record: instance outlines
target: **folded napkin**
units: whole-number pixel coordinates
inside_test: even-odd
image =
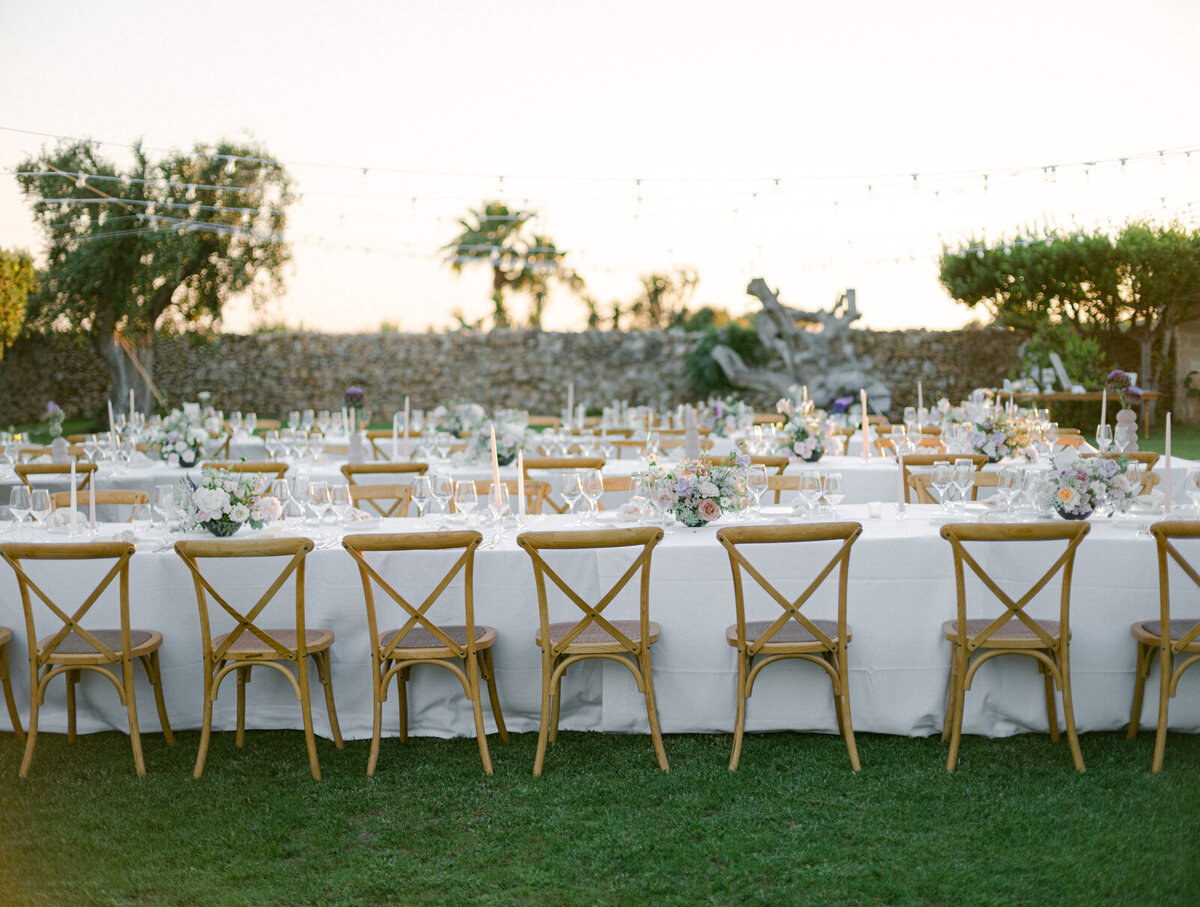
[[[648,515],[650,509],[649,505],[641,506],[628,502],[619,507],[617,512],[621,517],[631,519],[639,519]]]

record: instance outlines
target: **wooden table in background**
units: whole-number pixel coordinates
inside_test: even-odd
[[[1095,390],[1081,393],[1060,392],[1050,393],[1015,393],[1014,398],[1018,401],[1044,403],[1050,408],[1054,403],[1065,402],[1101,402],[1103,393]],[[1142,438],[1149,439],[1149,405],[1142,405]],[[1156,400],[1160,397],[1160,392],[1143,391],[1143,404]],[[1115,404],[1115,408],[1119,408],[1119,395],[1115,393],[1110,395],[1110,400]],[[1004,399],[1002,394],[999,399]]]

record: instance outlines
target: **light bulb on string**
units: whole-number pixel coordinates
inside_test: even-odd
[[[197,189],[195,184],[189,184],[185,194],[185,198],[187,201],[191,201],[195,200],[197,193]]]
[[[236,171],[236,158],[232,156],[226,157],[226,163],[223,171],[226,176],[233,176]]]
[[[81,189],[86,189],[87,175],[82,173],[77,175],[75,182],[76,188]]]

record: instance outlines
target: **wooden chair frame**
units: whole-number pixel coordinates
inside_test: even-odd
[[[1128,458],[1131,463],[1136,463],[1148,472],[1152,470],[1161,457],[1157,452],[1149,451],[1134,451],[1122,454],[1110,452],[1102,454],[1095,452],[1085,452],[1078,454],[1082,458],[1088,458],[1101,456],[1107,459],[1116,460],[1123,456]]]
[[[261,474],[280,479],[284,478],[289,468],[288,463],[276,461],[243,461],[221,460],[207,460],[199,464],[201,469],[210,468],[234,473],[249,474]]]
[[[536,640],[542,655],[542,701],[538,743],[533,772],[534,776],[541,776],[547,743],[557,740],[562,678],[569,665],[590,658],[608,659],[623,665],[632,673],[639,691],[644,693],[651,736],[660,769],[670,771],[659,726],[653,687],[650,648],[657,639],[660,628],[649,620],[650,567],[652,551],[664,535],[662,528],[643,528],[576,532],[526,532],[518,536],[517,543],[532,559],[538,599],[540,629]],[[543,558],[542,551],[564,550],[629,548],[641,545],[642,550],[623,574],[594,606],[586,602]],[[637,640],[633,639],[605,617],[602,613],[638,573],[640,577],[640,602]],[[547,578],[585,615],[556,640],[552,634],[552,627],[563,627],[566,623],[551,625],[547,593]],[[600,641],[580,640],[581,633],[594,625],[609,637]]]
[[[534,477],[530,472],[536,470],[553,471],[557,473],[564,472],[579,471],[589,469],[603,469],[606,460],[602,457],[587,457],[569,456],[567,457],[532,457],[524,458],[523,464],[526,481],[543,481]],[[567,509],[565,502],[560,504],[551,497],[549,489],[543,503],[550,507],[555,513],[565,513]]]
[[[14,693],[11,682],[8,653],[8,646],[12,638],[11,630],[6,627],[0,627],[0,683],[3,687],[3,692],[13,731],[19,742],[24,742],[26,738],[15,702]]]
[[[164,702],[158,656],[163,637],[157,632],[130,628],[128,563],[136,548],[126,542],[97,542],[82,544],[0,544],[0,555],[16,573],[25,617],[30,669],[30,716],[20,777],[29,777],[38,731],[38,716],[49,682],[62,673],[66,675],[67,691],[68,742],[74,742],[76,735],[75,688],[84,670],[106,677],[115,686],[121,703],[126,707],[136,774],[143,777],[146,773],[137,715],[133,667],[134,660],[140,660],[152,685],[165,742],[175,745]],[[21,561],[108,560],[113,564],[79,606],[71,614],[52,599],[26,572]],[[117,583],[120,614],[120,630],[85,630],[80,622],[115,579]],[[62,622],[58,631],[39,640],[37,636],[31,592]],[[91,647],[91,651],[75,651],[81,642]],[[135,645],[133,633],[148,635]],[[120,646],[112,645],[114,633],[120,636]],[[108,666],[120,666],[120,676]],[[15,713],[10,700],[10,715]]]
[[[357,477],[363,475],[371,475],[395,477],[412,477],[428,474],[428,464],[420,461],[395,461],[393,462],[349,463],[341,465],[340,470],[351,486],[370,483],[358,483]],[[389,484],[395,484],[400,481],[397,479]]]
[[[392,679],[397,681],[401,740],[407,740],[408,715],[406,685],[413,667],[422,663],[443,668],[456,675],[473,710],[478,744],[485,774],[494,774],[483,719],[480,676],[487,682],[489,699],[499,734],[504,743],[509,740],[499,701],[492,655],[495,629],[475,625],[473,590],[474,553],[482,541],[482,535],[474,531],[346,536],[341,544],[357,563],[361,575],[372,649],[374,708],[373,734],[367,774],[373,776],[377,765],[382,727],[382,706]],[[415,607],[367,561],[364,552],[397,551],[440,551],[461,550],[461,554],[426,599]],[[464,578],[464,622],[463,626],[438,625],[426,614],[460,573]],[[405,613],[405,623],[395,631],[379,632],[374,591],[375,585]],[[412,629],[425,629],[440,645],[420,646],[402,644]],[[464,642],[454,639],[460,629]]]
[[[1062,522],[1042,524],[948,524],[941,529],[941,535],[951,543],[954,561],[958,618],[943,625],[943,632],[953,645],[946,716],[942,737],[951,739],[946,770],[955,770],[961,738],[965,696],[979,667],[993,658],[1010,653],[1034,658],[1044,676],[1049,735],[1054,742],[1059,739],[1055,702],[1054,686],[1061,690],[1066,731],[1075,769],[1081,773],[1085,770],[1075,726],[1070,681],[1069,654],[1069,617],[1071,581],[1076,550],[1091,528],[1085,521]],[[1001,544],[1011,542],[1049,542],[1066,541],[1066,547],[1050,567],[1016,601],[1003,591],[967,549],[964,543]],[[1004,607],[1004,611],[977,633],[971,633],[968,624],[964,565],[971,570]],[[1061,571],[1062,579],[1058,632],[1055,636],[1048,627],[1025,613],[1025,607]],[[1006,636],[1001,632],[1011,621],[1017,621],[1033,635]]]
[[[39,464],[25,463],[15,464],[14,470],[25,486],[32,489],[31,476],[51,476],[69,478],[71,470],[69,463],[43,463]],[[97,468],[96,463],[80,462],[76,464],[77,492],[87,489]]]
[[[375,462],[393,462],[390,442],[393,437],[392,429],[372,429],[365,432],[365,438],[370,444],[372,456]],[[406,431],[400,430],[395,433],[398,443],[395,462],[406,462],[399,459],[402,455],[402,443],[406,436]],[[422,433],[410,430],[407,433],[407,439],[420,438]],[[410,453],[413,446],[410,442]]]
[[[94,501],[97,506],[113,506],[118,505],[131,506],[149,503],[149,496],[146,492],[134,490],[115,489],[103,490],[97,490],[93,491]],[[51,493],[52,504],[55,510],[70,507],[71,491],[61,491]],[[77,507],[87,503],[77,498]],[[132,521],[132,510],[128,521]]]
[[[913,503],[910,498],[910,489],[917,489],[917,485],[911,482],[911,477],[917,474],[912,472],[909,467],[914,466],[931,467],[937,462],[948,462],[952,465],[956,459],[970,459],[974,464],[977,476],[982,473],[983,467],[989,462],[985,454],[948,454],[944,453],[930,454],[909,453],[902,455],[900,466],[903,473],[903,486],[905,490],[905,503]],[[930,496],[930,500],[921,500],[919,497],[917,503],[939,503]],[[971,500],[976,500],[976,492],[973,488]]]
[[[852,633],[846,621],[848,572],[851,547],[863,531],[860,523],[844,522],[808,526],[730,527],[717,531],[717,539],[728,553],[733,579],[736,616],[736,638],[729,641],[737,648],[737,707],[733,747],[729,767],[732,772],[738,768],[745,728],[746,704],[758,675],[768,664],[789,659],[808,661],[821,667],[830,676],[839,731],[845,740],[853,771],[861,769],[852,726],[848,687],[847,649]],[[746,558],[738,546],[765,544],[802,544],[841,541],[842,545],[797,598],[789,600]],[[745,611],[743,571],[782,609],[782,613],[754,638],[749,640]],[[801,609],[837,568],[838,572],[838,615],[834,635],[802,613]],[[812,639],[804,642],[777,641],[780,632],[793,621]]]
[[[936,504],[940,503],[934,496],[931,490],[931,473],[910,473],[905,487],[907,492],[911,490],[916,493],[916,503],[927,504]],[[972,488],[972,500],[977,500],[978,488],[994,488],[998,486],[999,473],[983,472],[975,472]]]
[[[193,774],[196,779],[202,776],[211,735],[213,706],[224,678],[234,671],[237,675],[237,708],[236,747],[245,746],[245,690],[255,666],[271,667],[286,677],[301,705],[305,739],[311,774],[316,781],[321,779],[312,723],[307,660],[312,656],[325,692],[326,705],[335,746],[343,748],[333,695],[329,651],[334,640],[332,631],[316,631],[316,646],[310,647],[305,620],[305,558],[314,546],[308,538],[248,540],[178,541],[173,548],[192,573],[199,611],[204,671],[204,706],[200,744]],[[289,558],[287,564],[257,601],[244,613],[227,601],[201,572],[199,561],[205,559],[246,558]],[[286,631],[260,628],[254,621],[292,575],[295,574],[295,646],[289,646],[275,635]],[[214,639],[211,629],[208,596],[237,623],[233,630]],[[241,653],[232,647],[246,634],[262,643],[261,649]],[[295,673],[288,668],[287,664],[295,664]]]
[[[353,484],[349,485],[351,498],[356,507],[361,503],[367,505],[382,518],[407,517],[411,499],[412,485],[402,484]],[[381,501],[392,501],[390,508],[385,506]]]
[[[1193,522],[1177,522],[1163,521],[1150,526],[1150,530],[1156,541],[1158,558],[1160,611],[1158,633],[1153,633],[1153,620],[1143,620],[1132,625],[1131,632],[1136,642],[1136,676],[1128,735],[1131,740],[1136,738],[1143,704],[1145,685],[1157,655],[1160,668],[1159,708],[1151,773],[1161,772],[1164,762],[1169,700],[1175,696],[1180,678],[1188,668],[1200,661],[1200,620],[1192,618],[1171,620],[1169,580],[1169,562],[1173,560],[1196,586],[1200,588],[1200,574],[1171,541],[1177,539],[1200,539],[1200,524]]]

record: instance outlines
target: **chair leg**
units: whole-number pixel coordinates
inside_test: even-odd
[[[142,661],[155,694],[156,704],[165,741],[170,746],[175,746],[175,741],[166,710],[157,650],[146,656],[142,656]]]
[[[68,725],[67,736],[68,743],[74,743],[76,739],[76,691],[75,687],[79,678],[79,672],[74,670],[65,672],[66,688],[66,698]]]
[[[21,724],[14,697],[9,668],[7,644],[0,646],[0,682],[3,686],[4,695],[13,731],[19,741],[24,742],[25,734]]]
[[[405,742],[408,738],[408,707],[406,691],[406,686],[409,669],[405,668],[396,673],[399,717],[399,739]]]
[[[1168,719],[1168,705],[1170,697],[1170,682],[1173,669],[1173,660],[1170,648],[1160,648],[1160,692],[1159,711],[1152,768],[1152,773],[1159,773],[1163,767]]]
[[[138,723],[132,660],[123,661],[123,674],[130,733],[131,744],[133,751],[136,774],[145,777],[146,771]]]
[[[481,652],[481,669],[488,688],[490,702],[500,738],[505,743],[509,742],[509,737],[500,706],[491,649],[489,648]]]
[[[552,709],[550,722],[549,737],[549,742],[556,742],[558,737],[562,682],[565,672],[559,676],[554,688],[552,698]]]
[[[951,734],[954,710],[957,697],[957,659],[955,650],[952,646],[949,675],[946,709],[941,738],[944,741],[948,740]]]
[[[213,710],[213,693],[212,684],[213,672],[210,665],[205,665],[204,702],[201,735],[193,776],[196,780],[201,777],[204,769],[208,747],[210,742]]]
[[[344,745],[337,717],[332,686],[330,653],[328,649],[314,655],[320,680],[324,688],[328,717],[335,746],[340,749],[344,749]]]
[[[543,767],[546,748],[549,732],[552,692],[550,680],[554,667],[554,663],[543,649],[542,668],[542,700],[539,729],[539,734],[533,771],[534,777],[541,776]]]
[[[1085,768],[1076,731],[1072,699],[1068,648],[1064,639],[1062,648],[1059,654],[1058,663],[1061,674],[1061,681],[1064,718],[1068,742],[1076,770],[1081,773],[1085,772]]]
[[[1048,722],[1049,735],[1052,742],[1059,742],[1060,736],[1058,728],[1056,702],[1053,673],[1039,660],[1038,664],[1039,670],[1044,676],[1046,707]]]
[[[839,648],[838,657],[838,672],[839,678],[838,687],[835,691],[835,708],[838,713],[840,729],[845,740],[853,771],[860,771],[861,767],[853,729],[848,691],[848,670],[846,660],[847,653],[844,645]]]
[[[376,662],[373,666],[372,686],[373,690],[373,731],[367,770],[368,777],[373,777],[376,769],[381,741],[383,692],[382,679],[383,668]]]
[[[736,712],[733,745],[729,767],[729,771],[736,771],[739,765],[744,733],[746,710],[746,682],[748,666],[748,657],[743,649],[739,649],[737,655],[737,667]]]
[[[965,707],[965,680],[967,665],[967,658],[965,647],[955,644],[954,660],[955,659],[953,686],[954,690],[953,713],[951,720],[950,747],[947,762],[947,771],[955,771],[961,739],[963,719]]]
[[[649,644],[643,646],[639,659],[644,686],[647,706],[648,719],[655,751],[660,769],[665,772],[669,771],[669,767],[663,744],[658,718],[653,687],[652,672]]]
[[[489,775],[493,774],[493,768],[487,743],[487,735],[483,720],[478,660],[474,657],[465,658],[471,701],[475,724],[477,741],[485,773]]]
[[[28,777],[31,768],[37,735],[39,707],[42,698],[36,682],[37,678],[33,677],[34,683],[31,693],[31,699],[29,727],[26,737],[24,754],[18,775],[23,778]]]
[[[300,658],[298,662],[298,680],[301,696],[302,716],[307,754],[313,779],[317,781],[321,780],[321,775],[315,743],[311,713],[311,705],[308,680],[307,658]]]
[[[235,746],[243,749],[245,737],[244,731],[245,727],[245,687],[250,678],[251,667],[238,667],[236,671],[237,687],[237,705]]]
[[[1148,676],[1152,649],[1137,640],[1137,651],[1135,685],[1131,710],[1130,724],[1127,733],[1127,738],[1131,740],[1135,739],[1138,732],[1143,704],[1145,682]]]

